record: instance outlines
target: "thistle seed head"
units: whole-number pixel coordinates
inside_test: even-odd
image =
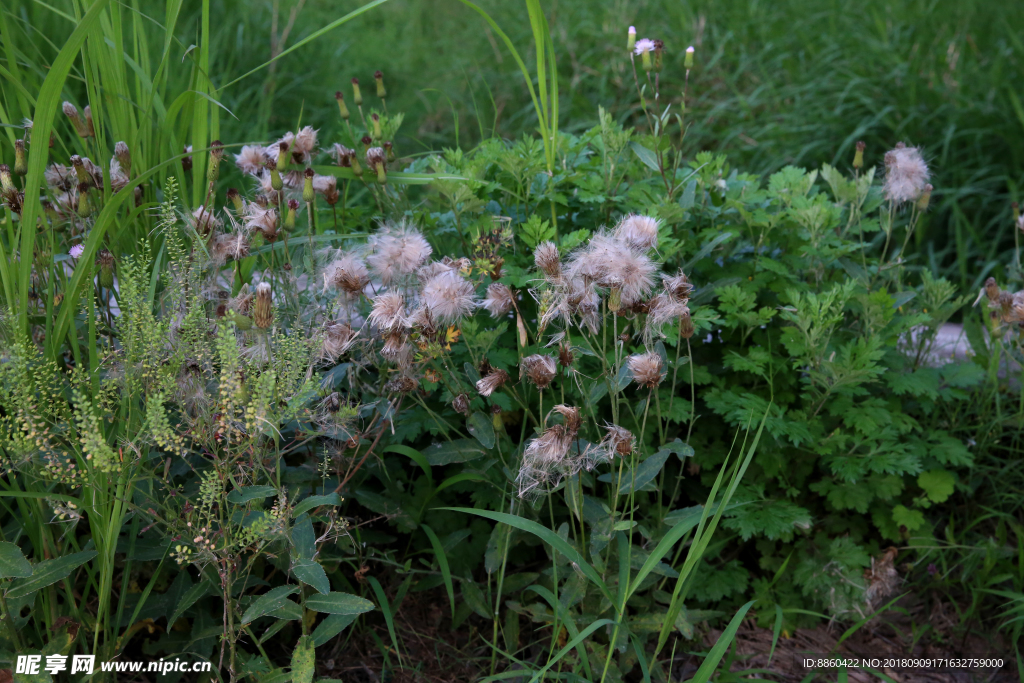
[[[494,282],[488,287],[486,296],[482,305],[490,314],[494,318],[498,319],[504,317],[512,307],[513,303],[513,294],[510,288],[506,285],[499,282]]]
[[[542,354],[536,354],[524,358],[521,363],[521,378],[525,376],[531,382],[539,389],[542,390],[548,387],[555,376],[557,371],[555,359],[550,356]]]
[[[629,356],[628,367],[635,381],[640,385],[649,389],[654,389],[661,383],[665,376],[664,364],[659,354],[653,352]]]
[[[913,147],[907,147],[902,143],[897,143],[896,147],[885,154],[885,163],[886,175],[883,187],[883,194],[887,200],[896,204],[907,202],[916,202],[922,195],[930,177],[929,170],[919,148]]]

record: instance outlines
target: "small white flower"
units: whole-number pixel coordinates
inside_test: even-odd
[[[640,56],[647,52],[652,52],[655,48],[655,44],[654,40],[647,38],[637,40],[634,49],[636,55]]]

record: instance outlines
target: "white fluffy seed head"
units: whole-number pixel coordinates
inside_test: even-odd
[[[243,173],[252,174],[256,174],[260,172],[266,160],[265,152],[263,147],[258,145],[247,145],[242,147],[239,153],[235,155],[235,161],[236,165]]]
[[[367,320],[374,326],[387,333],[400,329],[405,323],[404,299],[399,292],[386,292],[373,298],[372,308]]]
[[[634,248],[643,251],[656,248],[658,243],[658,233],[660,222],[652,217],[636,214],[630,214],[621,221],[614,231],[614,236]]]
[[[500,318],[506,315],[512,307],[513,303],[513,294],[510,288],[506,285],[500,282],[496,282],[489,285],[486,295],[482,305],[490,314],[493,318]]]
[[[930,177],[929,169],[918,147],[907,147],[902,143],[898,143],[895,148],[885,154],[886,177],[883,187],[883,193],[886,199],[897,204],[916,201],[920,198]]]
[[[476,304],[476,298],[473,285],[465,279],[455,270],[449,270],[437,274],[428,280],[424,285],[422,292],[422,299],[424,304],[438,320],[446,324],[452,324],[464,317],[471,315]]]
[[[369,272],[361,258],[357,254],[339,250],[336,258],[329,263],[325,269],[324,274],[325,284],[351,295],[359,295],[369,282]]]
[[[419,231],[403,224],[395,225],[384,224],[369,240],[370,254],[367,258],[367,263],[371,270],[385,285],[389,285],[414,273],[427,261],[433,249]]]
[[[536,354],[527,357],[522,360],[520,368],[520,374],[521,378],[525,376],[540,389],[544,389],[549,386],[557,373],[556,362],[554,357],[542,354]]]
[[[647,353],[630,356],[628,360],[628,366],[634,380],[640,385],[649,389],[654,389],[661,383],[665,375],[664,366],[660,355],[654,352]]]

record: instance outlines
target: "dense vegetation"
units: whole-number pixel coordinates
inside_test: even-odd
[[[596,17],[573,5],[548,10],[530,0],[516,23],[466,3],[433,42],[487,62],[488,110],[455,96],[452,132],[416,104],[424,74],[450,72],[470,56],[433,55],[445,68],[427,72],[430,36],[401,33],[442,21],[414,3],[422,23],[398,30],[387,5],[363,8],[306,33],[276,8],[270,64],[244,63],[263,8],[230,21],[216,9],[167,3],[161,16],[109,2],[4,9],[0,261],[3,292],[0,662],[22,653],[95,654],[98,660],[190,657],[211,660],[219,680],[438,679],[708,680],[718,669],[743,668],[727,651],[743,625],[782,635],[832,622],[864,630],[890,612],[953,604],[959,615],[949,624],[919,623],[902,643],[910,650],[922,639],[957,653],[972,634],[985,633],[994,654],[1012,655],[1024,621],[1021,441],[1024,418],[1020,221],[1007,204],[1021,139],[1009,115],[1016,99],[980,76],[954,82],[959,56],[935,72],[935,50],[887,56],[899,79],[932,74],[936,87],[894,96],[865,76],[912,13],[852,34],[846,9],[801,20],[785,40],[807,39],[801,50],[777,50],[767,36],[785,31],[754,7],[732,24],[672,13],[696,45],[687,52],[633,17]],[[324,42],[356,35],[355,20],[410,46],[405,64],[382,52],[373,66],[326,67]],[[936,25],[932,46],[983,24],[1007,49],[964,61],[975,75],[1019,62],[1011,31],[977,7]],[[814,96],[792,81],[756,102],[758,72],[803,73],[813,63]],[[759,33],[763,51],[728,51],[729,31]],[[853,105],[830,102],[842,63]],[[494,56],[519,68],[527,81],[503,82]],[[819,44],[822,21],[837,40],[827,50]],[[515,50],[532,39],[531,69]],[[692,652],[700,668],[681,674]]]

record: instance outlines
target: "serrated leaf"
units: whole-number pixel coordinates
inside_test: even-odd
[[[311,683],[314,674],[315,654],[315,645],[312,636],[306,635],[300,637],[293,651],[291,662],[291,679],[292,683]]]
[[[6,594],[8,600],[24,597],[67,577],[73,570],[97,556],[97,551],[90,550],[76,553],[62,557],[43,561],[34,566],[30,576],[15,581]]]
[[[315,542],[316,538],[312,523],[308,515],[301,515],[295,522],[291,530],[291,542],[298,558],[307,559],[311,559],[315,556],[316,552]]]
[[[231,491],[227,496],[227,500],[234,504],[243,504],[258,499],[262,499],[277,494],[277,489],[271,486],[263,485],[251,486],[238,489]]]
[[[945,502],[953,493],[955,488],[955,477],[950,471],[938,469],[924,472],[919,475],[918,480],[918,484],[925,492],[930,500],[937,503]]]
[[[32,564],[25,557],[21,550],[16,544],[9,542],[0,542],[0,578],[25,578],[31,576],[33,572]]]
[[[431,466],[438,466],[466,462],[480,457],[486,453],[479,442],[474,439],[457,439],[450,442],[436,443],[421,451]]]
[[[492,421],[489,417],[478,411],[474,411],[467,419],[467,429],[471,435],[477,439],[484,448],[489,450],[495,446],[495,434]]]
[[[168,621],[168,628],[172,627],[185,612],[200,599],[208,594],[214,586],[208,581],[204,580],[187,590],[175,606],[174,611]]]
[[[295,561],[292,567],[292,571],[297,579],[310,586],[321,594],[328,594],[330,591],[330,584],[325,571],[321,565],[315,560],[302,558]]]
[[[925,521],[924,515],[922,511],[909,509],[902,505],[897,505],[893,510],[892,517],[896,524],[905,528],[909,531],[914,531],[924,525]]]
[[[351,594],[336,592],[329,592],[328,594],[312,596],[306,599],[306,607],[314,611],[331,614],[356,615],[375,610],[374,604],[368,600]]]
[[[299,586],[286,585],[274,588],[255,599],[242,616],[242,623],[247,624],[260,617],[268,615],[286,606],[285,603],[290,603],[287,597],[299,591]]]

